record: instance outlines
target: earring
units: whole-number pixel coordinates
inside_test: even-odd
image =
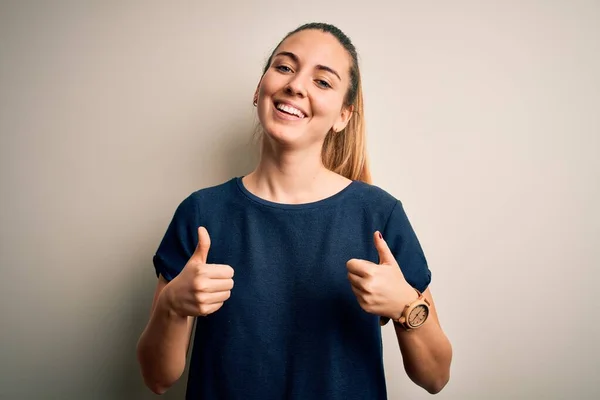
[[[255,108],[257,105],[257,98],[255,97],[253,101],[253,104]]]

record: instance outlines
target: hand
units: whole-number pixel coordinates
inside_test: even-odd
[[[399,318],[406,304],[410,303],[418,298],[416,291],[408,284],[395,258],[379,231],[374,233],[374,242],[379,255],[379,265],[366,260],[352,259],[347,262],[348,276],[353,291],[357,298],[360,305],[366,312],[395,319]]]
[[[211,243],[209,234],[204,227],[198,227],[198,233],[199,241],[196,249],[179,275],[170,282],[165,288],[170,308],[178,315],[182,317],[191,316],[206,316],[218,310],[230,296],[234,284],[233,280],[234,270],[230,265],[208,264],[206,262]]]

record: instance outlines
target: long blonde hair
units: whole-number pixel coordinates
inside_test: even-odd
[[[318,30],[332,34],[349,53],[351,60],[350,76],[351,80],[344,102],[344,107],[352,107],[352,113],[349,121],[344,130],[336,133],[330,130],[325,139],[322,150],[322,160],[325,167],[349,179],[362,181],[371,184],[372,180],[366,148],[366,142],[362,86],[357,53],[356,49],[348,37],[339,29],[333,25],[322,23],[309,23],[299,27],[287,34],[275,48],[276,50],[286,38],[298,32],[310,29]],[[263,75],[269,69],[275,49],[264,66]]]
[[[354,108],[350,119],[345,129],[337,133],[330,131],[327,135],[323,144],[322,159],[325,167],[349,179],[362,181],[370,184],[372,181],[366,148],[366,142],[362,88],[359,75],[358,77],[356,98],[353,104]]]

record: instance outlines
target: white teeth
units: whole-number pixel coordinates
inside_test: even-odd
[[[276,108],[287,113],[295,115],[299,117],[300,118],[304,118],[305,116],[302,112],[294,107],[281,103],[276,104]]]

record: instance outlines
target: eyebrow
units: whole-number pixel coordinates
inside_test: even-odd
[[[283,51],[278,53],[274,56],[274,58],[280,56],[286,56],[292,59],[295,63],[299,63],[299,59],[297,55],[291,52]],[[323,65],[317,65],[316,67],[317,69],[329,72],[335,75],[341,82],[342,80],[339,74],[333,69],[327,66]]]

